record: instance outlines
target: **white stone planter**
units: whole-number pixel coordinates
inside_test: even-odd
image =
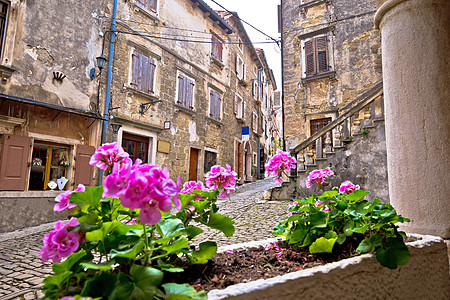
[[[407,243],[410,248],[411,258],[409,263],[395,270],[388,269],[380,265],[373,254],[366,254],[325,265],[299,271],[268,279],[263,279],[252,282],[233,285],[221,290],[213,290],[208,293],[209,299],[274,299],[278,300],[283,299],[433,299],[450,299],[450,284],[449,261],[446,243],[440,238],[435,236],[410,234],[411,237],[419,238],[419,240]],[[222,251],[264,247],[272,243],[275,239],[232,245],[221,248]]]

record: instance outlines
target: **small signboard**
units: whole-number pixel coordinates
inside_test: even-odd
[[[245,126],[247,127],[242,127],[242,141],[248,141],[249,139],[249,126]]]
[[[157,150],[159,152],[165,153],[169,153],[170,151],[170,143],[165,141],[158,141],[158,145]]]

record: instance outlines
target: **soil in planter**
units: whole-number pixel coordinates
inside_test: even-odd
[[[206,265],[194,265],[186,267],[183,273],[165,273],[164,277],[166,282],[188,283],[193,286],[198,290],[202,290],[209,291],[213,289],[223,289],[230,285],[248,282],[260,279],[265,279],[304,269],[322,265],[358,255],[353,244],[345,243],[345,246],[335,245],[334,253],[328,254],[310,254],[307,248],[299,248],[295,249],[286,245],[280,244],[267,250],[262,248],[254,250],[236,251],[235,252],[229,251],[217,254]]]

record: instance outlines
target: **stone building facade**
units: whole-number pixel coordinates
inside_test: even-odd
[[[81,4],[75,1],[57,2],[1,1],[0,23],[4,25],[2,35],[0,98],[0,203],[3,209],[0,216],[1,232],[51,221],[61,217],[52,211],[55,196],[65,190],[72,190],[82,183],[87,186],[96,185],[101,176],[88,162],[96,147],[103,142],[118,141],[132,157],[168,168],[174,178],[180,176],[182,181],[201,180],[213,164],[229,165],[238,172],[241,182],[256,180],[260,160],[257,155],[261,130],[258,103],[260,80],[264,68],[238,16],[233,14],[225,15],[214,11],[202,1],[180,0],[154,1],[143,0],[125,1],[117,0]],[[95,60],[100,56],[106,58],[108,65],[100,71]],[[243,126],[256,129],[248,135],[243,135]]]
[[[88,1],[82,3],[78,1],[13,1],[0,1],[1,58],[0,63],[0,204],[2,208],[0,216],[0,231],[7,231],[22,227],[35,225],[52,220],[59,216],[53,212],[53,199],[61,190],[74,189],[80,182],[88,186],[92,184],[93,168],[88,164],[90,156],[99,142],[100,116],[92,109],[97,103],[97,82],[90,79],[90,71],[95,65],[95,55],[101,48],[102,21],[99,17],[102,13],[103,1]]]
[[[339,114],[339,110],[354,100],[357,96],[371,88],[382,79],[380,32],[374,28],[373,21],[376,5],[374,0],[366,1],[331,0],[304,0],[300,1],[282,0],[282,33],[284,45],[283,59],[284,75],[285,135],[287,147],[291,149],[308,137],[315,131],[335,119]]]

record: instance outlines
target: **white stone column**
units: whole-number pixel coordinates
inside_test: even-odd
[[[391,204],[404,216],[410,218],[411,222],[401,227],[406,231],[416,233],[437,235],[446,238],[450,238],[450,0],[389,0],[379,7],[375,17],[375,25],[381,30],[382,40],[382,52],[386,137],[388,160],[389,188]]]

